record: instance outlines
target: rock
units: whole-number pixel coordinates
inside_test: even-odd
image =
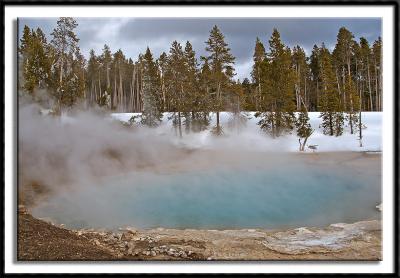
[[[124,240],[129,240],[129,241],[133,239],[134,235],[133,233],[129,232],[126,232],[122,233],[121,239]]]
[[[19,205],[18,208],[19,213],[24,214],[28,213],[27,212],[27,210],[25,206],[23,205]]]
[[[99,241],[100,240],[95,239],[94,242],[97,246],[100,246],[101,245]]]
[[[133,242],[129,242],[131,243],[128,243],[128,248],[127,253],[131,255],[134,254],[135,254],[135,244]]]
[[[246,231],[251,232],[256,232],[256,230],[254,229],[249,229]]]
[[[212,259],[212,257],[209,257],[208,256],[207,261],[211,261]]]
[[[121,244],[117,247],[120,247],[118,248],[124,250],[125,248],[125,246]]]
[[[134,235],[137,234],[137,230],[132,227],[127,227],[126,226],[125,231]]]
[[[313,234],[313,232],[309,230],[305,227],[302,227],[295,229],[296,230],[298,234]]]
[[[150,255],[154,257],[155,256],[158,254],[154,251],[150,251]]]

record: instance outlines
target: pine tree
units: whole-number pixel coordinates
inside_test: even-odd
[[[299,111],[301,110],[301,106],[304,105],[309,109],[309,91],[310,69],[307,63],[307,58],[304,50],[298,45],[293,48],[292,55],[292,61],[295,72],[295,83],[296,105],[296,110]]]
[[[123,111],[124,107],[125,92],[124,87],[124,74],[126,63],[126,59],[121,49],[118,50],[118,51],[113,54],[112,69],[114,80],[113,88],[111,97],[112,103],[112,108],[117,110],[118,111]]]
[[[343,132],[344,118],[342,110],[340,103],[340,99],[333,67],[332,64],[332,58],[330,54],[328,48],[327,50],[324,45],[321,47],[320,64],[321,94],[320,107],[320,118],[322,118],[322,122],[321,126],[323,129],[323,133],[332,136],[340,136]]]
[[[253,86],[248,78],[244,78],[241,85],[242,85],[244,96],[244,102],[243,107],[245,111],[254,111],[256,110],[255,99],[254,93]]]
[[[304,151],[305,146],[308,139],[312,134],[314,130],[312,129],[310,124],[307,110],[305,106],[302,106],[300,113],[296,122],[297,135],[299,138],[299,151]]]
[[[101,88],[98,83],[99,78],[100,62],[93,49],[91,49],[89,55],[89,57],[87,69],[87,84],[88,92],[86,96],[86,102],[87,100],[89,106],[91,106],[95,103],[100,99],[101,91],[100,93]]]
[[[106,81],[103,87],[105,91],[103,95],[104,96],[107,103],[108,108],[112,108],[111,99],[112,91],[111,86],[110,69],[112,61],[112,56],[111,51],[108,45],[106,43],[103,48],[102,53],[100,58],[100,62],[102,66],[102,74],[105,78],[101,79]]]
[[[263,130],[271,133],[272,137],[277,137],[281,135],[285,132],[290,132],[294,127],[295,117],[294,112],[295,108],[293,91],[295,83],[295,73],[292,67],[291,54],[291,50],[282,43],[279,33],[275,28],[269,42],[270,46],[270,50],[267,54],[267,58],[263,64],[262,85],[263,83],[263,100],[262,107],[264,112],[255,115],[262,118],[258,123]]]
[[[375,93],[375,111],[382,111],[382,41],[380,36],[376,41],[374,41],[372,48],[372,56],[371,60],[373,61],[373,70],[371,71],[373,76]]]
[[[74,30],[78,25],[74,19],[70,17],[61,17],[57,22],[57,26],[51,34],[53,38],[51,42],[54,52],[55,60],[53,70],[54,70],[53,74],[58,75],[58,79],[54,89],[54,96],[56,100],[56,105],[55,109],[57,113],[61,112],[63,106],[72,106],[83,93],[79,90],[82,88],[77,88],[73,86],[83,83],[79,80],[75,80],[82,77],[76,75],[73,69],[73,65],[79,57],[80,53],[78,45],[79,40],[74,32]],[[71,93],[66,91],[72,88],[76,95],[72,96]]]
[[[254,65],[253,63],[253,68],[251,74],[253,82],[257,87],[257,89],[255,99],[256,104],[255,105],[256,110],[259,110],[259,104],[261,101],[262,92],[261,85],[261,68],[266,56],[264,46],[258,37],[257,36],[253,57]]]
[[[212,101],[213,101],[210,93],[212,85],[211,72],[209,65],[206,59],[202,59],[204,62],[200,69],[199,76],[199,99],[202,100],[198,103],[200,114],[197,121],[197,127],[199,131],[206,129],[210,123],[210,119],[209,115],[212,110],[213,105]]]
[[[244,89],[238,78],[237,82],[232,85],[231,90],[232,91],[231,98],[231,102],[230,100],[231,105],[230,110],[232,115],[230,120],[229,123],[230,127],[236,129],[238,133],[244,125],[245,126],[247,119],[246,114],[242,113],[242,107],[244,106],[245,98],[245,94]]]
[[[186,133],[187,133],[192,129],[192,125],[196,117],[196,109],[197,103],[200,99],[197,99],[197,90],[198,86],[197,81],[197,60],[195,56],[195,53],[191,44],[189,41],[187,41],[185,47],[183,55],[184,65],[183,71],[184,75],[184,82],[183,86],[185,94],[184,109],[184,114],[183,114]]]
[[[160,104],[160,85],[157,67],[153,59],[152,53],[148,47],[144,56],[143,57],[143,109],[141,123],[150,127],[155,127],[159,125],[162,118],[162,114],[159,110]]]
[[[311,102],[310,100],[311,104],[310,110],[313,111],[317,111],[320,106],[320,84],[321,86],[320,77],[320,50],[318,46],[314,44],[312,52],[310,56],[310,66],[312,85],[312,96],[310,96]]]
[[[334,71],[339,92],[342,96],[341,100],[341,104],[344,110],[347,111],[354,108],[349,108],[350,104],[347,93],[344,89],[346,83],[346,79],[351,78],[352,74],[351,69],[352,60],[354,55],[354,46],[355,42],[354,39],[354,35],[350,31],[343,27],[342,26],[339,30],[337,37],[337,42],[332,54],[333,58],[332,62],[335,69]]]
[[[367,40],[363,37],[361,37],[360,40],[360,51],[362,67],[362,72],[364,83],[365,83],[364,88],[365,88],[364,95],[366,96],[365,100],[369,101],[365,105],[369,111],[374,111],[374,105],[372,89],[371,76],[371,49]]]
[[[74,54],[70,54],[68,58],[71,62],[71,70],[67,72],[65,76],[68,81],[64,83],[65,90],[63,96],[63,102],[64,106],[68,108],[72,108],[79,100],[83,99],[85,90],[85,64],[86,62],[78,47]]]
[[[163,104],[163,111],[169,111],[170,107],[169,109],[170,106],[167,100],[166,85],[165,75],[166,75],[168,63],[168,57],[166,53],[164,51],[160,56],[157,61],[158,69],[159,67],[160,76],[161,88]]]
[[[350,129],[350,133],[353,135],[357,127],[356,124],[358,120],[359,96],[358,96],[356,88],[352,79],[353,78],[348,78],[343,89],[348,97],[350,104],[348,107],[347,116],[346,116]]]
[[[216,113],[216,120],[217,118],[216,126],[213,130],[214,134],[218,135],[222,134],[222,129],[220,125],[219,113],[223,107],[223,96],[225,92],[226,94],[231,83],[231,79],[234,75],[233,65],[235,60],[234,56],[230,53],[230,49],[225,41],[225,37],[216,25],[215,25],[210,32],[209,38],[206,42],[206,50],[210,56],[204,57],[207,61],[211,72],[211,92],[215,95],[214,100],[214,109]]]
[[[174,41],[171,46],[168,57],[167,69],[165,74],[167,89],[167,94],[171,104],[172,112],[171,118],[173,119],[173,124],[175,128],[178,128],[179,133],[179,137],[182,137],[182,112],[186,112],[187,106],[185,102],[186,100],[187,93],[185,89],[185,76],[186,72],[185,63],[184,52],[180,43]]]
[[[36,98],[35,91],[38,89],[46,89],[49,85],[49,79],[51,63],[50,56],[50,50],[45,35],[39,27],[36,31],[28,29],[30,28],[26,26],[24,28],[23,35],[20,42],[19,52],[21,56],[21,88]]]

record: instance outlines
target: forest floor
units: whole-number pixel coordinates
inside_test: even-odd
[[[94,260],[98,261],[117,260],[260,260],[381,260],[381,222],[377,220],[357,222],[353,224],[334,224],[324,228],[301,228],[286,230],[243,229],[239,230],[200,230],[188,229],[182,230],[161,228],[146,230],[138,230],[127,228],[118,232],[94,230],[70,230],[32,217],[28,212],[23,211],[19,213],[18,246],[18,260],[28,261],[79,260]]]

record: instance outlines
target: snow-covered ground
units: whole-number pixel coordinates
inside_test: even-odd
[[[217,137],[211,135],[210,130],[215,124],[216,118],[214,112],[212,115],[211,124],[207,130],[197,133],[185,133],[183,130],[183,139],[173,136],[172,139],[177,144],[184,145],[193,148],[218,148],[244,150],[269,151],[298,151],[299,145],[295,130],[290,134],[273,139],[260,129],[257,123],[259,119],[254,117],[254,112],[245,113],[248,120],[245,126],[239,132],[237,129],[231,128],[229,124],[232,118],[232,114],[225,112],[220,112],[220,121],[224,131],[225,136]],[[320,127],[321,121],[320,112],[309,112],[311,126],[315,131],[308,140],[307,145],[317,145],[317,152],[338,151],[382,151],[382,112],[362,112],[362,119],[363,123],[366,127],[363,131],[363,147],[359,146],[358,134],[350,134],[349,127],[345,126],[345,131],[342,136],[337,137],[324,135]],[[175,134],[171,121],[168,121],[168,113],[165,112],[161,126],[156,129],[157,134],[162,135]],[[114,113],[110,115],[116,119],[127,122],[134,115],[140,115],[140,113]],[[310,148],[306,148],[306,152],[312,152]]]

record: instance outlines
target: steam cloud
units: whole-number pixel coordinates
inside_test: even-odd
[[[250,130],[246,126],[238,133],[235,128],[230,130],[228,123],[225,130],[226,135],[219,138],[212,136],[209,130],[198,133],[185,134],[183,139],[176,138],[172,126],[164,123],[160,128],[152,129],[140,126],[126,127],[108,114],[84,111],[75,111],[72,116],[54,117],[47,115],[41,115],[39,105],[30,103],[21,105],[19,112],[19,185],[26,198],[35,193],[51,192],[59,188],[72,187],[95,182],[105,176],[124,173],[145,168],[169,167],[175,163],[184,164],[188,167],[210,167],[217,163],[216,158],[225,155],[229,161],[235,160],[244,163],[252,157],[245,158],[236,152],[245,150],[256,151],[262,150],[267,151],[285,150],[286,143],[284,139],[279,142],[270,139],[259,131]],[[193,154],[194,150],[199,148],[203,150],[212,149],[207,155]],[[229,150],[229,154],[221,154],[223,150]],[[35,199],[33,195],[30,199]]]

